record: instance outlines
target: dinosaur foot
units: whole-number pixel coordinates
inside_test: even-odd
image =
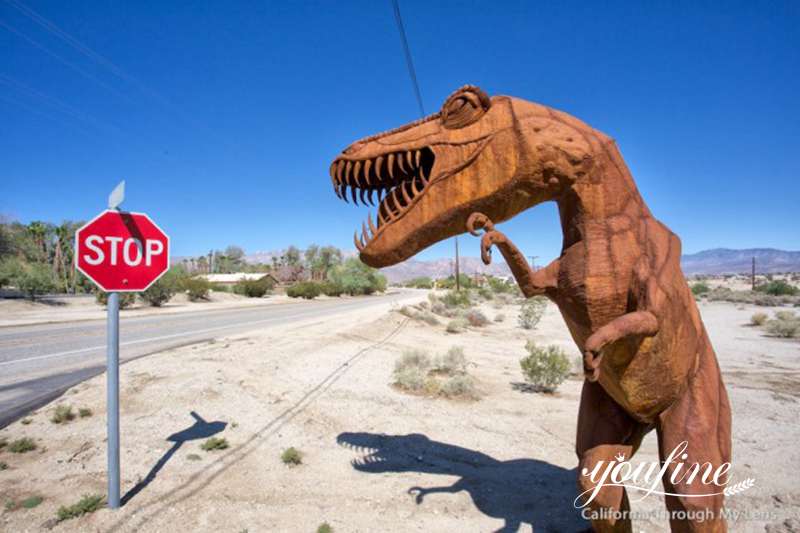
[[[495,230],[493,222],[483,213],[475,212],[469,216],[466,223],[466,227],[470,234],[477,236],[481,235],[480,230],[484,230],[481,240],[481,257],[484,264],[488,265],[492,262],[491,249],[494,244],[508,240],[503,233]]]
[[[600,374],[600,366],[602,362],[602,353],[599,353],[593,350],[584,350],[584,370],[585,378],[592,383],[598,381]]]

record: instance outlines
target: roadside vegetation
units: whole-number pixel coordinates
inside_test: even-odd
[[[477,400],[479,397],[474,380],[467,372],[468,362],[461,347],[452,347],[445,354],[432,358],[427,352],[419,350],[408,350],[396,361],[392,379],[392,385],[399,390],[414,394],[460,399]]]
[[[571,369],[571,363],[564,350],[557,346],[553,345],[541,347],[529,340],[525,347],[528,354],[520,360],[520,366],[525,379],[534,391],[552,393],[569,376]]]
[[[302,460],[303,456],[302,452],[294,447],[291,447],[284,450],[281,454],[281,460],[285,465],[290,466],[297,466],[302,464]]]
[[[103,506],[105,500],[104,496],[97,494],[91,495],[84,495],[79,501],[72,505],[68,506],[61,506],[57,512],[57,520],[60,522],[82,516],[82,515],[95,512]]]
[[[201,449],[208,452],[227,449],[229,445],[228,441],[224,438],[216,437],[210,437],[201,445]]]

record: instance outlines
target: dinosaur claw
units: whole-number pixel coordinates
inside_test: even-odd
[[[480,230],[490,231],[494,229],[494,225],[488,217],[482,213],[474,212],[467,218],[466,227],[470,234],[474,236],[480,236]]]

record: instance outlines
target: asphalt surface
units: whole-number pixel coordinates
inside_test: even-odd
[[[105,368],[106,346],[106,324],[104,320],[0,328],[0,429],[58,396],[74,385],[103,372]],[[288,325],[294,322],[317,318],[321,319],[339,313],[415,297],[414,293],[396,293],[387,295],[343,299],[337,299],[185,313],[133,318],[120,317],[120,363],[175,347],[273,326]]]

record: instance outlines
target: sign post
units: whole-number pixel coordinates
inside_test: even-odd
[[[139,292],[145,290],[169,269],[169,238],[146,214],[121,212],[118,208],[124,199],[125,182],[123,180],[109,196],[108,209],[76,231],[75,255],[76,267],[102,290],[108,293],[107,304],[107,380],[108,506],[113,509],[120,508],[119,353],[119,312],[121,292]]]

